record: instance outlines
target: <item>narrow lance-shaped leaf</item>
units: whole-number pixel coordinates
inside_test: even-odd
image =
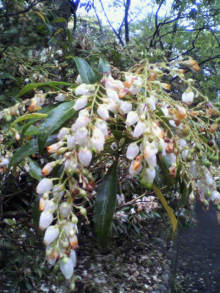
[[[110,65],[106,60],[104,60],[100,57],[98,66],[98,70],[99,72],[104,74],[109,73],[110,73],[111,70]]]
[[[115,210],[116,204],[117,182],[117,161],[116,161],[109,170],[99,187],[98,187],[94,209],[94,218],[93,218],[95,226],[95,232],[101,245],[104,247],[106,246],[109,235],[110,235],[113,216]]]
[[[160,201],[167,213],[170,219],[172,226],[173,233],[175,233],[177,228],[178,222],[175,215],[173,210],[168,204],[165,198],[162,194],[159,188],[157,188],[154,184],[152,187],[153,189]]]
[[[83,82],[83,83],[90,84],[94,83],[96,81],[96,77],[94,72],[92,68],[90,66],[84,59],[77,57],[75,57],[74,60],[76,64],[77,69]]]
[[[75,112],[72,107],[73,107],[74,101],[69,101],[71,102],[64,102],[60,104],[55,108],[48,113],[48,116],[44,121],[39,127],[40,131],[40,135],[38,137],[39,151],[42,152],[46,144],[48,137],[52,134],[58,129],[67,121],[71,118],[72,118]]]
[[[31,176],[32,177],[37,180],[40,181],[42,178],[41,169],[37,162],[34,161],[30,158],[28,158],[29,162],[29,169],[30,167],[29,173]]]
[[[25,120],[29,120],[34,118],[35,120],[36,121],[47,117],[48,115],[49,114],[36,113],[32,113],[30,114],[26,114],[17,118],[16,120],[11,123],[11,127],[12,127],[16,124],[20,122]]]

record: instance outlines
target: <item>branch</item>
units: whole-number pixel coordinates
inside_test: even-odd
[[[101,34],[103,34],[103,28],[101,22],[101,21],[97,12],[96,8],[94,4],[94,0],[92,2],[92,6],[93,8],[98,22]]]
[[[203,64],[212,60],[220,58],[220,55],[215,55],[217,56],[210,57],[200,62],[199,65],[203,65]]]
[[[100,3],[103,11],[108,23],[112,29],[114,33],[117,37],[121,45],[124,46],[124,43],[122,39],[121,40],[121,36],[120,36],[112,25],[105,11],[103,4],[101,0],[99,0]]]
[[[125,14],[124,18],[125,26],[125,39],[127,45],[129,41],[129,29],[128,18],[129,10],[131,2],[131,0],[127,0],[125,6]]]

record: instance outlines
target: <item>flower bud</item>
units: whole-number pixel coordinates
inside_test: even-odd
[[[121,101],[120,104],[119,111],[121,114],[125,114],[129,113],[132,109],[132,104],[129,102],[125,101]]]
[[[138,114],[134,111],[130,111],[127,116],[126,121],[126,125],[131,126],[137,122],[138,122],[139,118],[138,119]]]
[[[91,139],[92,146],[99,152],[103,150],[104,149],[104,145],[105,141],[104,135],[102,131],[96,127],[95,127],[93,131],[93,135]]]
[[[64,138],[69,132],[69,129],[65,127],[64,127],[62,128],[61,128],[57,136],[58,140],[60,140]]]
[[[43,176],[45,176],[49,175],[52,171],[55,165],[55,162],[49,162],[51,163],[47,163],[42,169],[41,172]]]
[[[132,133],[133,137],[137,138],[141,136],[145,131],[146,129],[145,123],[141,122],[138,122],[134,129],[133,134]]]
[[[77,258],[75,250],[71,250],[70,253],[69,257],[70,257],[73,263],[73,267],[77,266],[76,265]]]
[[[66,218],[68,218],[69,214],[70,216],[71,209],[71,205],[66,202],[63,202],[60,206],[60,213],[61,217]]]
[[[46,246],[50,245],[54,240],[56,240],[59,234],[59,230],[58,227],[54,226],[49,226],[46,230],[44,237],[44,241],[43,241]]]
[[[73,109],[77,111],[82,109],[87,105],[88,101],[88,96],[84,95],[82,97],[77,99],[75,102],[75,103],[73,107]]]
[[[43,194],[49,191],[53,188],[53,183],[51,179],[45,178],[43,179],[39,182],[37,186],[36,191],[39,194]]]
[[[133,143],[129,144],[129,145],[127,149],[126,156],[129,160],[133,160],[137,155],[139,152],[139,148],[136,143]]]
[[[75,95],[92,95],[95,91],[95,87],[94,85],[86,84],[82,83],[84,84],[82,84],[75,88]]]
[[[39,227],[41,230],[45,230],[52,222],[53,220],[53,216],[52,212],[48,211],[43,211],[41,214],[39,223]]]
[[[74,266],[71,258],[67,257],[64,257],[60,262],[60,269],[63,274],[65,278],[66,279],[70,279],[72,277],[73,273],[74,269],[73,271]]]
[[[91,151],[87,148],[81,148],[78,154],[78,157],[81,164],[86,167],[89,166],[90,163],[92,159],[92,155]]]
[[[182,95],[182,102],[189,105],[193,102],[194,98],[194,93],[191,91],[187,91],[189,92],[184,92]]]
[[[108,106],[107,104],[103,104],[99,106],[97,110],[98,115],[104,120],[110,119],[109,118]]]

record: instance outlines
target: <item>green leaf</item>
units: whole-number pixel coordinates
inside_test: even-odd
[[[110,64],[105,60],[103,60],[100,56],[98,67],[98,72],[105,74],[105,73],[109,73],[111,71]]]
[[[168,204],[165,198],[162,194],[159,188],[157,188],[154,184],[152,187],[154,191],[158,197],[160,201],[167,213],[170,219],[172,226],[173,233],[175,233],[177,228],[178,222],[175,215],[173,210]]]
[[[41,169],[39,165],[38,166],[37,162],[34,161],[30,158],[28,158],[29,162],[29,169],[30,167],[29,173],[31,176],[32,177],[37,180],[40,181],[42,178]]]
[[[25,136],[31,136],[39,134],[39,128],[33,125],[31,125],[27,128],[26,129],[23,133]]]
[[[16,81],[16,78],[10,74],[9,73],[1,72],[0,73],[0,79],[11,79]]]
[[[10,161],[10,166],[14,166],[21,162],[23,159],[32,154],[34,154],[38,152],[38,146],[37,139],[32,139],[32,140],[19,148],[14,154]]]
[[[33,83],[26,85],[18,94],[17,98],[19,98],[26,94],[27,93],[37,88],[43,87],[47,87],[56,88],[60,86],[71,86],[72,84],[73,83],[61,82],[55,81],[51,81],[49,82]]]
[[[113,216],[115,210],[116,204],[117,182],[117,177],[116,173],[117,167],[117,162],[116,160],[104,178],[97,191],[96,200],[94,208],[94,216],[93,218],[95,226],[95,232],[100,243],[104,247],[106,246],[109,235],[110,235]]]
[[[48,113],[48,116],[40,126],[39,125],[39,130],[40,134],[38,137],[39,151],[42,152],[46,144],[48,137],[52,134],[58,129],[68,120],[73,117],[73,116],[75,112],[73,109],[74,101],[69,101],[71,102],[64,102],[60,104],[55,108]]]
[[[94,83],[96,81],[96,77],[94,72],[92,68],[90,66],[84,59],[77,57],[75,57],[74,60],[76,64],[77,69],[83,82],[83,83],[90,84]]]
[[[12,127],[19,122],[26,120],[29,120],[35,118],[35,120],[39,120],[43,118],[45,118],[49,115],[48,114],[36,113],[31,113],[33,114],[28,114],[21,116],[18,118],[12,123],[11,122],[11,127]]]

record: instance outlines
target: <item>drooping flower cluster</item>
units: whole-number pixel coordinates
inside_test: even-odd
[[[112,143],[116,144],[128,167],[129,178],[136,178],[145,188],[151,188],[153,184],[158,184],[160,177],[165,178],[165,185],[184,183],[191,192],[188,196],[191,204],[194,194],[199,194],[199,199],[205,203],[210,197],[216,204],[220,204],[220,195],[217,189],[216,179],[218,170],[214,166],[218,158],[215,136],[218,126],[216,119],[218,111],[194,86],[192,80],[185,79],[184,72],[180,67],[180,63],[190,67],[195,71],[199,69],[190,57],[187,61],[168,65],[164,63],[150,65],[147,61],[135,66],[132,72],[125,72],[122,80],[116,80],[110,74],[103,77],[101,81],[95,84],[84,84],[79,76],[76,81],[78,85],[74,91],[74,113],[68,124],[61,128],[57,134],[57,141],[46,148],[51,158],[42,168],[42,174],[45,178],[40,181],[36,190],[40,197],[39,208],[41,212],[39,223],[40,230],[45,231],[44,240],[48,262],[52,264],[59,262],[60,268],[65,278],[70,280],[73,276],[76,263],[76,255],[75,251],[78,245],[77,232],[78,215],[86,216],[85,202],[91,195],[94,189],[94,182],[92,171],[94,164],[99,164],[107,152],[114,157],[114,149]],[[29,113],[37,110],[45,104],[46,93],[38,92],[33,98],[21,106],[17,105],[0,113],[0,118],[11,119],[12,108],[17,116],[27,107]],[[169,74],[178,78],[185,87],[185,91],[180,94],[178,98],[172,96],[172,85],[165,79]],[[154,209],[157,204],[152,197],[147,197],[134,203],[139,211]],[[62,103],[66,98],[65,93],[57,93],[54,101]],[[0,158],[0,167],[8,166],[8,158],[3,155]]]

